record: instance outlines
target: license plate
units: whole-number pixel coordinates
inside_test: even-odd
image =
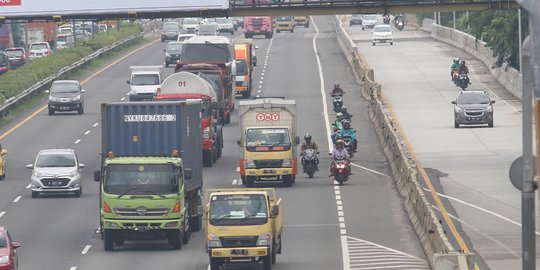
[[[59,108],[62,110],[68,110],[69,108],[70,107],[66,107],[64,106]]]
[[[268,174],[274,174],[277,172],[275,170],[267,169],[268,170],[263,170],[263,173]]]
[[[231,255],[248,255],[248,250],[244,249],[234,249],[231,251]]]

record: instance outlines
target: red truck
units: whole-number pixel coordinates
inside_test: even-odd
[[[217,103],[216,89],[211,83],[201,77],[189,72],[180,72],[171,75],[165,79],[158,90],[157,94],[153,99],[157,101],[175,101],[202,100],[201,117],[202,140],[203,158],[203,165],[209,167],[213,165],[222,154],[223,140],[222,126],[214,123],[214,108]]]
[[[231,122],[231,114],[234,109],[235,100],[234,75],[229,67],[224,63],[216,63],[211,62],[207,63],[178,63],[174,72],[180,72],[184,71],[196,74],[202,77],[211,83],[215,87],[217,96],[217,102],[216,115],[219,123],[223,125]]]
[[[251,38],[256,35],[265,35],[266,38],[272,38],[273,34],[274,27],[273,22],[273,18],[270,16],[250,17],[244,17],[244,32],[245,38]],[[259,7],[271,6],[271,0],[245,0],[244,3],[246,5],[251,5]]]

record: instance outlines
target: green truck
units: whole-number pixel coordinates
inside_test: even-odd
[[[200,115],[201,101],[175,102],[129,102],[102,104],[101,110],[102,124],[102,157],[101,170],[94,172],[94,180],[100,183],[100,230],[105,250],[112,251],[114,247],[123,245],[125,241],[138,240],[166,240],[175,249],[179,249],[189,241],[191,232],[200,230],[202,226],[202,136]]]

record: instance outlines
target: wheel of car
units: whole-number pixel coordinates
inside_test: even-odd
[[[492,120],[488,123],[488,127],[493,128],[494,126],[493,120]]]
[[[350,22],[349,26],[352,26],[353,24],[354,23]]]
[[[277,33],[280,33],[280,30],[276,30]]]
[[[362,30],[365,30],[364,26],[363,28],[362,26]]]
[[[38,192],[34,191],[32,191],[31,194],[32,194],[32,198],[37,198],[39,194]]]
[[[294,32],[294,28],[291,28],[290,32],[293,33]]]
[[[373,42],[373,46],[375,46],[375,42]]]
[[[460,126],[459,121],[458,123],[456,119],[454,125],[455,128],[459,128]]]
[[[82,187],[79,187],[81,188],[77,191],[75,191],[75,197],[81,197],[82,193]]]
[[[48,114],[50,115],[54,115],[54,110],[50,108],[48,110]]]
[[[84,107],[82,107],[78,109],[78,114],[81,115],[84,113]]]
[[[390,45],[393,45],[393,42],[390,42]]]

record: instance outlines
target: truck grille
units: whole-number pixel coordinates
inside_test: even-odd
[[[70,181],[70,179],[66,178],[45,178],[40,180],[44,187],[64,187],[68,185]]]
[[[220,237],[220,239],[221,243],[224,248],[235,247],[252,247],[256,246],[258,237],[256,236],[240,236],[236,237]]]
[[[254,160],[254,161],[256,168],[281,168],[282,166],[283,160],[281,159],[277,160]]]
[[[115,213],[119,216],[130,217],[136,216],[155,217],[159,217],[168,215],[169,209],[165,208],[151,208],[139,207],[137,208],[114,208]]]

